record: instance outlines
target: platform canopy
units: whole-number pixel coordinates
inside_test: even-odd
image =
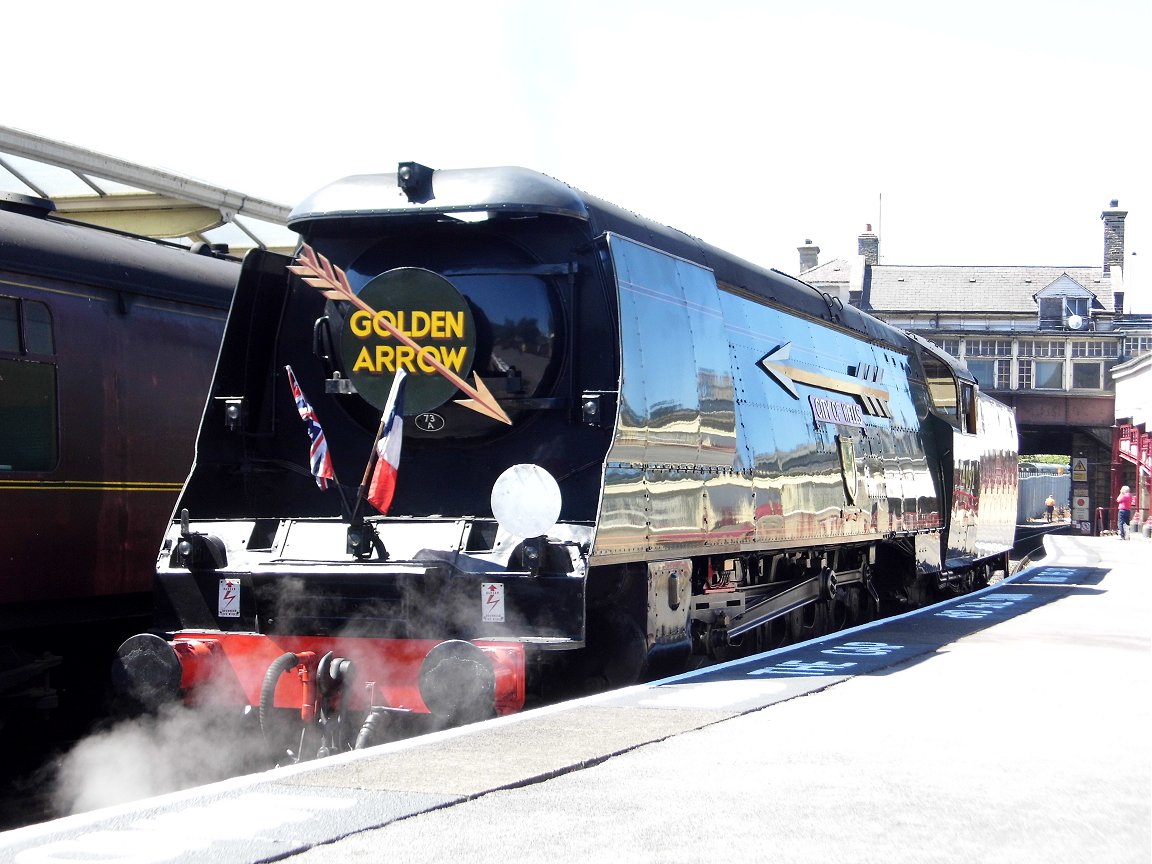
[[[298,236],[285,226],[291,207],[252,197],[158,169],[147,167],[8,127],[0,126],[0,193],[13,192],[52,200],[61,216],[143,236],[164,239],[186,245],[202,242],[227,245],[233,254],[240,255],[252,247],[291,252]]]

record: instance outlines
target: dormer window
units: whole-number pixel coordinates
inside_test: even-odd
[[[1035,295],[1038,306],[1038,324],[1040,330],[1059,331],[1086,331],[1094,329],[1091,314],[1092,310],[1099,307],[1095,297],[1090,291],[1065,274]]]
[[[1089,319],[1089,297],[1046,297],[1039,300],[1040,330],[1075,330],[1088,329]]]
[[[1064,297],[1064,323],[1070,330],[1083,329],[1089,321],[1089,299],[1085,297]],[[1081,322],[1081,326],[1077,326],[1077,319]]]

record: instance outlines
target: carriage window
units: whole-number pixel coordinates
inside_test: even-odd
[[[18,353],[20,349],[18,314],[18,308],[17,301],[13,298],[0,297],[0,351]]]
[[[51,313],[42,302],[0,297],[0,411],[0,471],[46,471],[55,468],[58,451],[57,432],[56,363],[33,359],[26,355],[51,356],[54,352]]]
[[[0,471],[46,471],[55,467],[57,452],[56,425],[56,370],[54,364],[22,361],[0,358]]]
[[[51,314],[47,306],[43,303],[35,301],[24,301],[23,306],[25,345],[26,352],[31,354],[48,355],[55,353]]]

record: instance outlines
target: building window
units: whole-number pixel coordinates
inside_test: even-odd
[[[996,389],[1003,390],[1011,390],[1012,378],[1011,360],[998,360],[996,370]]]
[[[1064,390],[1064,362],[1060,360],[1033,360],[1033,388],[1039,390]]]
[[[1086,325],[1089,320],[1090,302],[1090,297],[1045,297],[1039,299],[1039,327],[1043,330],[1060,330],[1064,329],[1070,317],[1074,315],[1079,317]]]
[[[1124,341],[1123,354],[1129,357],[1133,357],[1152,352],[1152,336],[1125,336]]]
[[[942,350],[954,357],[958,357],[960,352],[960,338],[934,337],[929,340]]]
[[[1023,390],[1032,389],[1033,385],[1033,374],[1032,361],[1028,360],[1020,360],[1018,367],[1017,388]]]
[[[1098,362],[1073,362],[1072,367],[1072,389],[1101,389],[1102,383],[1102,364]]]
[[[966,356],[1010,357],[1012,353],[1012,340],[980,339],[967,338],[965,342]]]
[[[1072,358],[1085,357],[1101,357],[1116,358],[1118,345],[1115,341],[1095,340],[1072,340],[1071,345],[1071,354]]]
[[[967,359],[966,363],[970,371],[984,389],[995,389],[1006,390],[1011,388],[1011,360],[977,359]]]
[[[56,369],[51,315],[46,304],[0,296],[0,471],[48,471],[56,466],[58,452],[57,431]]]
[[[1018,352],[1020,357],[1063,357],[1065,353],[1065,342],[1061,340],[1020,340]]]

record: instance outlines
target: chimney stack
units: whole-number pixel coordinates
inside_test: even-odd
[[[858,237],[858,254],[864,257],[867,264],[872,265],[877,265],[879,257],[879,239],[877,235],[872,232],[872,225],[867,223],[865,232]]]
[[[1108,208],[1101,213],[1101,218],[1104,223],[1104,250],[1103,273],[1109,275],[1113,266],[1123,269],[1124,261],[1124,225],[1127,211],[1119,209],[1118,200],[1113,199]]]
[[[813,244],[811,239],[805,239],[803,246],[797,247],[800,258],[800,273],[803,273],[818,266],[818,256],[821,249]]]

